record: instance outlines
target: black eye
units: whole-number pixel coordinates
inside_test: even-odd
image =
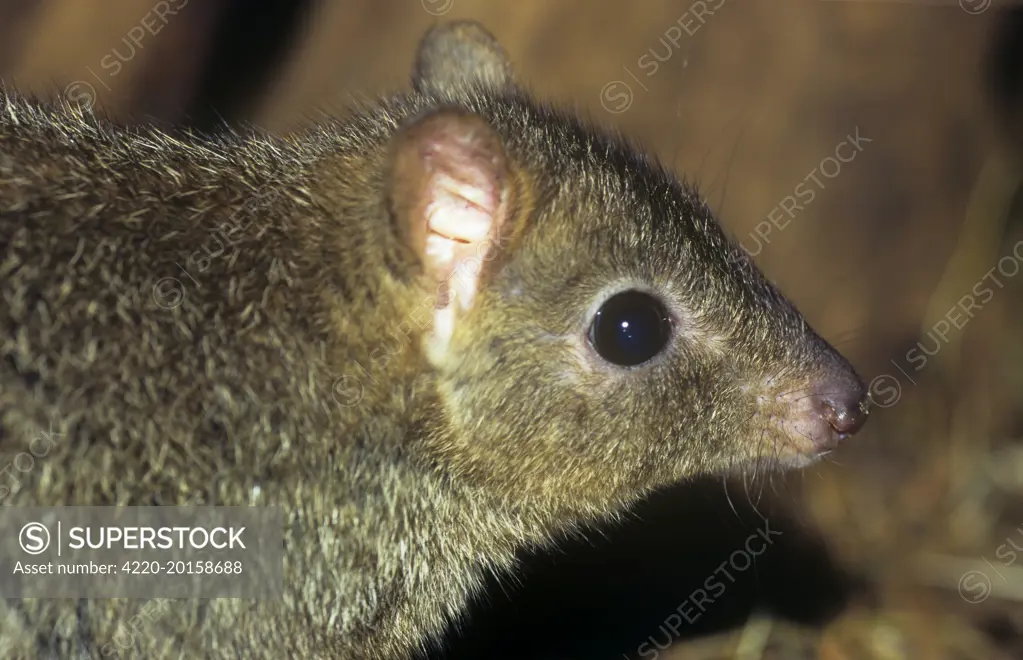
[[[662,303],[653,296],[639,291],[631,290],[614,295],[606,301],[594,317],[589,339],[596,351],[607,361],[620,366],[635,366],[650,360],[666,346],[671,336],[671,324],[668,313]]]

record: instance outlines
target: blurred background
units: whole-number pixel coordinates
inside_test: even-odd
[[[821,465],[794,474],[690,484],[660,494],[631,512],[626,522],[563,541],[556,552],[525,552],[517,576],[496,576],[473,610],[427,658],[822,658],[1023,658],[1023,500],[1023,196],[1019,192],[1023,133],[1023,10],[992,0],[889,2],[798,0],[647,0],[643,2],[423,0],[0,0],[0,76],[4,85],[34,96],[89,105],[117,122],[214,131],[225,122],[249,122],[284,133],[324,111],[343,115],[350,100],[405,88],[418,37],[441,19],[470,18],[482,21],[507,48],[522,81],[539,95],[573,108],[598,123],[620,128],[701,188],[723,223],[820,332],[848,356],[871,387],[876,404],[866,429]]]

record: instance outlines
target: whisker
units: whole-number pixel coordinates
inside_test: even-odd
[[[728,488],[728,480],[727,475],[722,475],[722,484],[724,489],[726,500],[729,505],[731,510],[737,519],[741,519],[741,518],[730,495]],[[730,458],[730,465],[732,461]]]

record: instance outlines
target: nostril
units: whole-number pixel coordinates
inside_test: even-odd
[[[866,421],[868,413],[867,399],[862,394],[862,390],[845,396],[823,396],[821,400],[824,409],[825,417],[831,427],[839,433],[849,435],[858,431]]]

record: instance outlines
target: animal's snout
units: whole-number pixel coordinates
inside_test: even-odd
[[[836,448],[838,444],[858,431],[868,418],[869,406],[866,388],[851,369],[843,365],[811,379],[805,386],[779,394],[774,400],[783,406],[784,412],[774,416],[784,430],[791,448],[808,457],[814,457]]]

